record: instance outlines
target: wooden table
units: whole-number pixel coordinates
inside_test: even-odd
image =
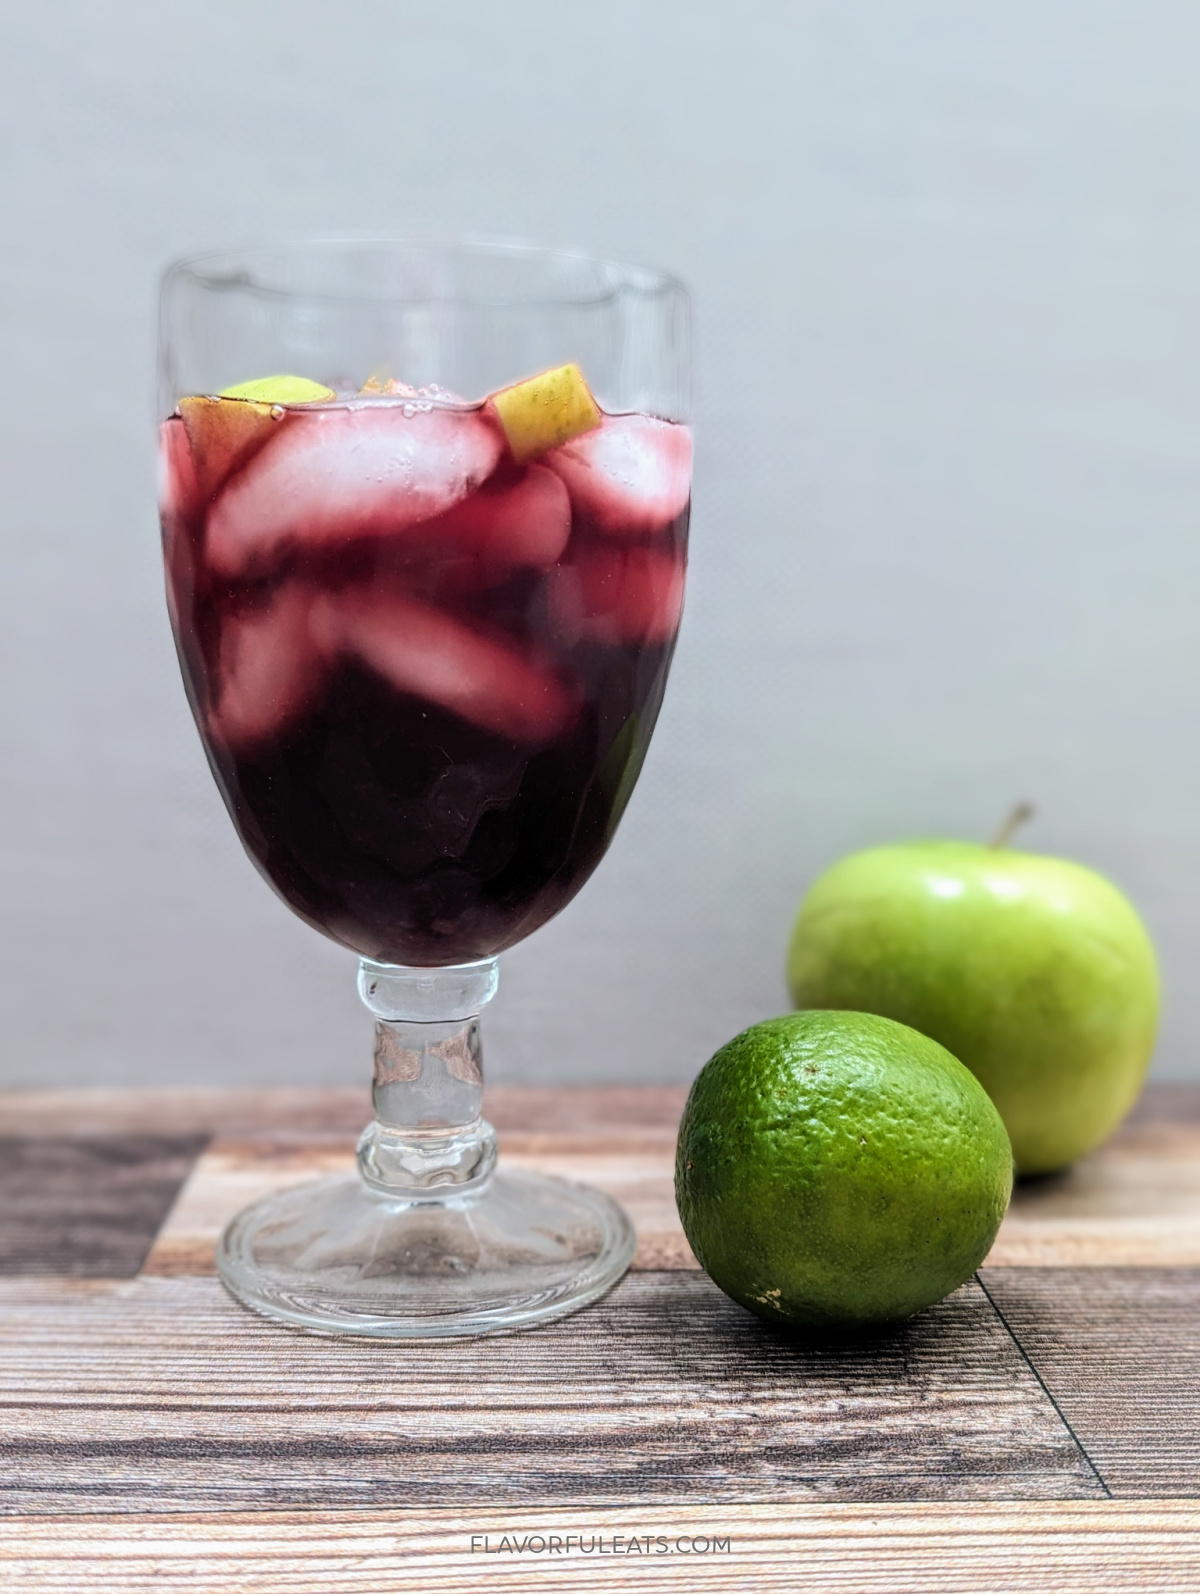
[[[359,1091],[0,1094],[0,1589],[94,1591],[372,1591],[621,1589],[865,1591],[1200,1590],[1200,1090],[1157,1088],[1110,1145],[1066,1175],[1020,1188],[993,1252],[975,1280],[920,1318],[868,1343],[818,1346],[780,1338],[725,1299],[696,1268],[674,1214],[670,1172],[681,1090],[542,1090],[508,1088],[488,1096],[507,1160],[592,1181],[624,1201],[639,1229],[635,1268],[607,1300],[556,1325],[501,1339],[427,1345],[326,1339],[268,1326],[228,1299],[213,1273],[212,1242],[226,1218],[259,1193],[349,1164],[367,1101]]]

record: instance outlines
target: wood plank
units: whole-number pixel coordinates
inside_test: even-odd
[[[346,1138],[278,1134],[215,1139],[197,1162],[146,1259],[144,1271],[157,1276],[215,1274],[214,1244],[226,1223],[245,1205],[275,1191],[333,1173],[354,1174],[354,1142]],[[620,1200],[634,1221],[638,1240],[634,1269],[694,1268],[696,1264],[679,1222],[673,1192],[674,1130],[626,1127],[619,1132],[601,1130],[590,1133],[501,1133],[501,1154],[507,1166],[528,1168],[595,1185]]]
[[[1150,1119],[1127,1125],[1109,1143],[1058,1176],[1017,1183],[1012,1204],[988,1263],[1009,1266],[1200,1266],[1200,1122],[1184,1120],[1174,1124]]]
[[[248,1133],[278,1129],[355,1134],[371,1116],[367,1079],[356,1087],[230,1089],[224,1088],[21,1090],[0,1091],[0,1130],[5,1134],[62,1138],[121,1133],[195,1134],[203,1135]]]
[[[1114,1494],[1128,1498],[1200,1497],[1200,1269],[987,1269],[980,1276],[1059,1408]]]
[[[1128,1124],[1108,1144],[1062,1176],[1020,1184],[990,1260],[991,1265],[1200,1266],[1200,1092],[1192,1087],[1159,1087],[1148,1092]],[[0,1122],[29,1134],[52,1126],[61,1134],[93,1135],[101,1124],[145,1133],[150,1125],[222,1130],[230,1142],[203,1165],[149,1265],[157,1272],[212,1271],[211,1246],[222,1224],[251,1196],[303,1177],[294,1147],[281,1156],[275,1134],[253,1143],[253,1130],[276,1126],[312,1136],[312,1172],[348,1165],[327,1136],[339,1133],[344,1154],[366,1115],[366,1093],[360,1090],[10,1093],[0,1097]],[[505,1153],[519,1163],[598,1184],[628,1204],[639,1230],[638,1266],[660,1269],[695,1265],[674,1212],[672,1181],[674,1128],[684,1095],[682,1087],[611,1087],[565,1090],[504,1086],[490,1089],[488,1109],[504,1134]],[[51,1209],[53,1196],[44,1202],[30,1185],[30,1200]],[[73,1213],[59,1206],[56,1223],[68,1223]]]
[[[57,1137],[111,1133],[237,1135],[276,1131],[359,1132],[371,1114],[365,1065],[363,1085],[347,1087],[233,1089],[225,1088],[26,1090],[0,1090],[0,1134]],[[527,1132],[624,1128],[676,1128],[687,1094],[687,1086],[583,1086],[541,1087],[488,1084],[486,1113],[498,1128]],[[1145,1123],[1200,1123],[1200,1085],[1149,1085],[1131,1111],[1126,1128]]]
[[[1200,1124],[1184,1116],[1175,1124],[1149,1118],[1126,1126],[1106,1147],[1058,1177],[1020,1185],[989,1261],[991,1265],[1200,1266]],[[0,1192],[6,1196],[7,1239],[0,1239],[0,1267],[41,1267],[85,1273],[128,1272],[178,1172],[172,1165],[159,1167],[152,1142],[126,1137],[127,1155],[94,1134],[72,1152],[70,1145],[24,1147],[16,1137],[0,1143]],[[587,1130],[524,1129],[501,1134],[504,1153],[513,1163],[596,1184],[627,1205],[639,1232],[636,1267],[657,1269],[695,1266],[673,1206],[673,1097],[661,1091],[528,1092],[513,1086],[496,1117],[548,1123],[592,1113]],[[273,1189],[352,1165],[352,1138],[310,1130],[308,1135],[225,1136],[197,1165],[150,1254],[147,1269],[158,1274],[212,1273],[214,1241],[226,1221],[246,1202]],[[175,1121],[182,1122],[192,1094],[206,1096],[206,1111],[190,1114],[193,1123],[279,1113],[301,1119],[344,1112],[357,1127],[360,1109],[335,1093],[170,1093]],[[58,1121],[93,1126],[102,1113],[61,1111]],[[169,1165],[175,1144],[187,1155],[194,1141],[161,1141]],[[162,1102],[146,1109],[147,1121],[163,1122]],[[124,1092],[118,1095],[136,1118]]]
[[[214,1139],[196,1163],[163,1222],[143,1264],[143,1274],[160,1277],[216,1275],[215,1244],[228,1221],[244,1207],[268,1195],[331,1174],[351,1175],[355,1167],[355,1142],[343,1136],[264,1135]]]
[[[306,1513],[6,1522],[0,1549],[0,1584],[24,1594],[284,1594],[478,1594],[479,1589],[550,1594],[586,1589],[592,1594],[668,1589],[682,1594],[753,1590],[753,1594],[1082,1594],[1142,1594],[1200,1589],[1200,1512],[1190,1503],[1057,1502],[926,1507],[892,1503],[643,1507],[631,1512],[574,1507],[564,1510],[380,1511],[353,1513]],[[497,1546],[506,1535],[519,1540],[582,1537],[589,1550],[482,1553],[478,1538]],[[650,1536],[654,1552],[611,1554],[614,1537]],[[680,1551],[676,1545],[695,1539],[729,1539],[729,1551]]]
[[[994,1266],[1200,1266],[1200,1123],[1149,1121],[1127,1127],[1110,1143],[1061,1176],[1019,1184],[988,1263]],[[616,1129],[501,1133],[501,1154],[513,1164],[597,1185],[624,1203],[639,1233],[635,1269],[691,1268],[696,1265],[678,1220],[673,1193],[674,1131],[634,1120]],[[276,1135],[217,1139],[199,1161],[147,1260],[146,1269],[155,1274],[212,1273],[214,1242],[226,1222],[250,1199],[321,1174],[353,1170],[353,1143],[350,1138]]]
[[[0,1274],[39,1274],[100,1277],[135,1276],[165,1216],[204,1143],[203,1138],[125,1133],[74,1139],[9,1137],[0,1140]]]
[[[240,1089],[221,1088],[26,1090],[0,1090],[0,1134],[61,1137],[107,1133],[186,1133],[237,1135],[277,1130],[358,1133],[371,1115],[366,1066],[359,1086]],[[687,1086],[533,1086],[488,1084],[486,1113],[497,1127],[528,1132],[625,1128],[676,1128],[687,1094]],[[1126,1129],[1145,1123],[1200,1123],[1200,1085],[1148,1085],[1129,1115]]]
[[[143,1278],[126,1283],[0,1280],[0,1485],[7,1514],[508,1504],[534,1506],[836,1499],[1043,1499],[1100,1497],[1103,1487],[975,1282],[924,1315],[877,1339],[821,1347],[780,1337],[729,1301],[698,1271],[631,1274],[608,1298],[570,1319],[507,1338],[405,1345],[304,1335],[261,1322],[230,1300],[214,1280]]]

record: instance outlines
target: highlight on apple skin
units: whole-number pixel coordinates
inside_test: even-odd
[[[1116,887],[1092,869],[1062,859],[955,841],[917,841],[856,852],[820,876],[801,905],[787,957],[787,982],[795,1007],[858,1010],[899,1020],[938,1041],[974,1073],[994,1100],[1011,1138],[1018,1174],[1043,1174],[1063,1168],[1105,1140],[1125,1117],[1141,1088],[1153,1049],[1161,999],[1154,946],[1134,907]]]

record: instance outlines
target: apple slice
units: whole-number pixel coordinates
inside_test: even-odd
[[[605,416],[599,428],[546,454],[542,463],[555,471],[565,482],[576,512],[605,534],[614,537],[646,537],[663,531],[686,509],[690,496],[692,443],[690,431],[682,425],[642,415]]]
[[[454,507],[491,474],[504,448],[498,428],[479,411],[418,410],[407,415],[404,406],[370,404],[291,413],[269,445],[229,482],[209,515],[207,553],[213,568],[229,576],[271,566],[287,548],[318,551],[368,536],[398,536]]]
[[[398,690],[435,703],[486,730],[522,743],[543,743],[570,726],[578,711],[578,700],[551,669],[521,652],[507,640],[480,634],[440,610],[400,593],[352,589],[323,598],[314,614],[314,633],[323,649],[354,654]]]
[[[320,644],[314,637],[312,621],[314,594],[309,585],[293,580],[276,589],[267,606],[227,617],[222,624],[216,672],[215,708],[210,716],[210,730],[233,751],[242,751],[274,735],[299,716],[317,694],[327,664]]]
[[[334,391],[307,378],[283,375],[250,380],[224,389],[219,396],[194,396],[182,398],[178,406],[195,456],[201,491],[206,500],[213,496],[224,482],[270,439],[274,428],[285,416],[285,406],[334,400]]]
[[[547,371],[495,393],[491,400],[514,458],[523,463],[599,426],[603,417],[577,364],[570,363]]]
[[[227,479],[270,439],[279,426],[285,412],[275,416],[272,405],[237,398],[200,396],[181,399],[178,407],[196,464],[198,483],[203,500],[210,501]]]
[[[555,631],[569,641],[590,641],[608,645],[668,642],[679,625],[684,591],[684,565],[681,559],[653,548],[594,545],[581,550],[551,575],[549,615]]]
[[[332,389],[311,379],[288,374],[280,374],[247,381],[221,389],[220,397],[243,399],[274,405],[291,405],[333,401],[336,396]]]

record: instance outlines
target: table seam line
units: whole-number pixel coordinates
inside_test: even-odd
[[[1083,1443],[1004,1314],[993,1297],[978,1269],[975,1274],[976,1281],[1009,1337],[1066,1429],[1091,1472],[1109,1500],[1114,1498],[1111,1490]]]

